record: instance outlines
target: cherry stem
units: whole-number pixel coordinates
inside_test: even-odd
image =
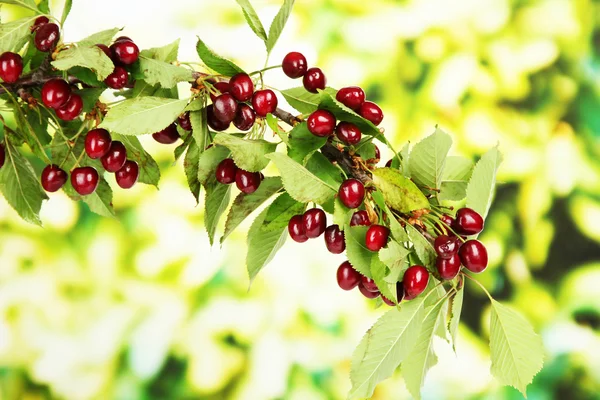
[[[251,76],[258,74],[260,74],[273,69],[280,68],[283,66],[279,65],[275,65],[277,66],[272,66],[264,68],[260,70],[254,71],[249,73],[248,75]]]
[[[485,293],[492,302],[493,300],[493,299],[491,295],[487,289],[478,281],[474,278],[472,277],[468,274],[464,272],[461,272],[461,274],[477,284]]]

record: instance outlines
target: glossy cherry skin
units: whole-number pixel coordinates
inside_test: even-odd
[[[2,168],[5,163],[6,154],[5,153],[5,149],[3,144],[0,144],[0,168]]]
[[[179,126],[183,129],[187,131],[191,131],[192,129],[192,124],[191,124],[189,112],[185,112],[185,113],[179,116],[177,122]]]
[[[273,91],[269,89],[261,90],[255,92],[252,98],[252,106],[258,116],[262,117],[266,117],[267,114],[272,113],[277,109],[278,101],[277,97]]]
[[[338,193],[339,198],[342,203],[347,207],[351,209],[357,208],[363,203],[365,195],[365,189],[363,183],[353,177],[344,181],[340,186]]]
[[[130,37],[124,36],[120,36],[114,40],[114,43],[124,41],[134,42],[133,41]]]
[[[382,111],[380,107],[376,104],[372,102],[366,101],[359,107],[358,113],[364,118],[368,120],[377,126],[382,122],[384,116]]]
[[[230,78],[229,84],[230,92],[237,101],[244,102],[249,101],[252,97],[254,90],[254,85],[252,80],[248,74],[244,73],[239,73]]]
[[[388,240],[390,231],[387,227],[380,225],[371,225],[366,233],[365,240],[365,246],[370,250],[374,252],[378,251],[387,245]]]
[[[336,124],[336,118],[330,111],[320,109],[315,111],[308,117],[307,122],[307,128],[313,135],[321,137],[326,137],[331,135],[334,131]]]
[[[19,78],[23,70],[23,64],[21,56],[18,54],[10,52],[4,52],[0,57],[0,78],[6,83],[12,83],[16,82]]]
[[[221,95],[216,98],[213,104],[213,108],[214,116],[220,121],[224,123],[229,124],[234,120],[239,105],[231,93],[226,93]]]
[[[71,95],[71,88],[69,84],[63,79],[56,78],[48,81],[42,86],[41,93],[41,98],[44,105],[53,109],[57,109],[62,107],[66,104],[69,99]]]
[[[354,213],[351,218],[350,225],[351,226],[370,226],[371,224],[367,211],[363,210],[359,210]]]
[[[470,240],[462,244],[458,254],[463,265],[470,271],[476,273],[483,272],[487,268],[488,262],[488,255],[485,246],[479,240]]]
[[[113,56],[113,60],[118,63],[126,65],[130,65],[137,61],[139,56],[139,49],[133,41],[129,40],[122,40],[114,42],[110,47]]]
[[[302,243],[306,242],[308,239],[305,232],[303,222],[303,215],[294,215],[290,220],[288,224],[288,232],[290,236],[295,242]]]
[[[239,104],[233,123],[235,127],[242,131],[246,131],[252,128],[255,122],[256,117],[256,113],[251,107],[246,104]]]
[[[345,242],[345,236],[343,231],[341,231],[338,225],[332,225],[327,227],[324,233],[324,237],[326,245],[328,251],[334,254],[339,254],[343,253],[346,247]]]
[[[47,23],[42,25],[36,30],[34,40],[35,47],[42,52],[47,52],[53,49],[58,41],[60,37],[60,31],[58,25],[54,23]]]
[[[246,171],[238,168],[236,175],[236,185],[238,189],[242,192],[246,194],[250,194],[255,192],[259,187],[261,182],[261,178],[259,173]]]
[[[462,208],[457,211],[454,222],[452,227],[458,234],[465,235],[474,235],[480,233],[483,229],[484,225],[484,221],[481,215],[474,210],[470,208]]]
[[[230,93],[230,87],[229,82],[221,81],[220,81],[213,84],[214,89],[215,89],[219,92],[218,94],[210,93],[210,97],[212,102],[214,103],[214,102],[219,95],[226,93]]]
[[[87,166],[85,167],[79,167],[74,169],[71,173],[71,183],[76,192],[83,196],[88,195],[94,192],[98,186],[99,178],[98,172],[93,167]]]
[[[303,224],[306,234],[308,238],[314,238],[318,237],[325,232],[326,228],[326,215],[324,211],[317,208],[313,208],[306,211],[303,216]]]
[[[405,273],[402,281],[404,289],[404,295],[407,300],[413,299],[422,293],[426,288],[428,283],[429,277],[429,273],[425,267],[419,265],[415,265],[408,268]]]
[[[122,142],[118,141],[112,141],[109,150],[101,159],[102,164],[105,170],[109,172],[116,172],[120,170],[124,165],[127,159],[127,152],[125,147]]]
[[[303,84],[306,90],[313,93],[318,93],[319,89],[323,90],[326,86],[326,78],[324,74],[320,68],[313,67],[307,70],[303,77]]]
[[[86,136],[85,141],[85,150],[88,156],[92,159],[97,159],[102,157],[107,154],[110,148],[112,141],[111,137],[108,131],[102,128],[98,128],[89,131]]]
[[[349,291],[355,288],[360,282],[361,278],[361,274],[356,271],[352,266],[349,261],[345,261],[338,267],[336,275],[338,286],[345,291]]]
[[[440,277],[445,280],[450,280],[455,278],[458,274],[460,270],[461,265],[461,261],[459,255],[455,253],[451,257],[446,259],[438,256],[436,260],[436,267]]]
[[[214,111],[214,107],[212,104],[207,107],[207,123],[209,127],[215,131],[223,131],[229,128],[230,124],[231,123],[225,123],[216,118]]]
[[[443,259],[448,259],[452,257],[457,254],[460,246],[460,239],[455,237],[451,237],[446,235],[440,235],[435,239],[434,244],[434,248],[439,257]]]
[[[134,186],[138,179],[139,175],[139,167],[136,161],[131,160],[127,160],[121,169],[118,170],[115,174],[116,181],[119,186],[124,189],[128,189]]]
[[[68,174],[57,165],[53,164],[52,165],[48,165],[43,169],[41,177],[41,184],[45,191],[50,192],[55,192],[59,190],[66,182],[68,178]]]
[[[179,134],[175,123],[173,123],[168,126],[162,130],[154,133],[153,132],[152,136],[156,141],[162,144],[172,144],[176,142],[179,138]]]
[[[375,282],[371,279],[365,276],[361,276],[361,285],[367,290],[371,292],[379,292],[379,290]]]
[[[293,79],[299,78],[305,75],[307,71],[307,61],[303,54],[296,52],[289,52],[284,58],[282,62],[282,68],[284,73],[289,77]]]
[[[359,143],[361,139],[361,132],[359,128],[355,125],[351,123],[347,122],[340,122],[337,126],[335,131],[337,136],[339,140],[348,145],[354,145]]]
[[[101,49],[107,57],[111,58],[112,56],[112,54],[110,49],[107,45],[103,44],[96,44],[95,46]]]
[[[104,82],[109,88],[116,89],[121,89],[127,86],[129,78],[128,72],[123,67],[119,66],[115,66],[115,67],[112,73],[108,75]]]
[[[215,175],[216,179],[219,183],[226,184],[230,184],[234,183],[236,179],[236,175],[238,168],[232,158],[226,158],[219,163],[215,171]]]
[[[355,86],[351,86],[349,87],[345,87],[339,90],[336,95],[336,100],[340,102],[349,108],[354,110],[358,110],[365,101],[365,93],[362,88]]]
[[[83,109],[83,102],[80,96],[76,94],[71,94],[67,102],[61,107],[55,110],[57,117],[65,121],[69,121],[73,120],[78,117],[81,113]]]
[[[32,25],[31,29],[34,33],[40,27],[45,24],[49,23],[49,19],[45,16],[41,16],[37,18],[36,18],[33,25]]]
[[[379,297],[380,293],[379,291],[372,292],[368,290],[363,285],[361,281],[358,286],[359,290],[363,296],[369,299],[374,299],[378,297]]]

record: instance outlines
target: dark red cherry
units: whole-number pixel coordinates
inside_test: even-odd
[[[66,182],[68,178],[68,174],[57,165],[53,164],[52,165],[48,165],[43,169],[41,177],[41,184],[45,191],[50,192],[55,192],[59,190]]]
[[[313,93],[318,93],[319,89],[323,90],[326,86],[326,78],[324,74],[321,69],[313,67],[307,70],[303,77],[303,84],[306,90]]]
[[[323,137],[330,136],[334,131],[336,124],[336,118],[330,111],[320,109],[315,111],[308,117],[307,122],[307,128],[312,134],[316,136]]]
[[[361,276],[361,285],[367,290],[371,292],[379,292],[379,290],[375,282],[371,279],[365,276]]]
[[[385,165],[386,168],[391,168],[393,160],[391,159],[387,161]]]
[[[429,273],[425,267],[419,265],[415,265],[408,268],[405,273],[402,281],[403,283],[405,299],[409,300],[413,299],[422,293],[426,288],[428,283],[429,277]]]
[[[101,159],[102,164],[105,170],[109,172],[116,172],[120,170],[124,165],[126,161],[127,157],[127,152],[125,147],[122,142],[118,141],[112,141],[109,150]]]
[[[175,123],[173,123],[168,126],[162,130],[154,133],[153,132],[152,136],[156,141],[162,144],[172,144],[176,142],[179,138],[179,134]]]
[[[31,27],[31,29],[34,33],[40,27],[45,24],[49,23],[49,19],[45,16],[40,16],[35,19],[34,23]]]
[[[252,80],[248,74],[244,73],[239,73],[230,78],[229,84],[230,92],[237,101],[244,102],[249,101],[252,97],[254,90],[254,85]]]
[[[253,193],[257,190],[260,185],[261,181],[260,174],[256,172],[251,172],[243,170],[238,168],[236,175],[236,185],[239,190],[245,194],[249,194]]]
[[[398,303],[400,303],[403,299],[405,294],[404,291],[403,281],[402,283],[401,281],[396,283],[396,291]]]
[[[229,82],[221,81],[220,81],[213,84],[214,89],[220,93],[216,94],[211,92],[210,95],[211,100],[214,104],[214,102],[219,95],[226,93],[230,93],[230,87]]]
[[[0,78],[6,83],[12,83],[16,82],[19,78],[23,70],[23,64],[21,56],[18,54],[10,52],[4,52],[0,57]]]
[[[435,239],[434,244],[434,248],[439,257],[444,259],[448,259],[457,254],[460,246],[460,240],[456,237],[452,237],[445,235],[440,235]]]
[[[354,213],[351,218],[350,225],[351,226],[370,226],[371,222],[368,214],[367,211],[363,210],[359,210]]]
[[[339,90],[336,95],[336,99],[343,104],[349,108],[354,110],[358,110],[365,101],[365,93],[360,87],[354,86],[346,87]]]
[[[58,109],[65,105],[69,99],[71,95],[71,89],[69,84],[63,79],[56,78],[48,81],[42,86],[41,93],[41,98],[44,105],[53,109]]]
[[[347,122],[340,122],[336,128],[336,135],[340,141],[346,144],[350,145],[354,145],[359,143],[361,139],[361,132],[359,128],[355,125],[351,123]]]
[[[365,246],[370,250],[376,252],[386,246],[388,241],[390,231],[387,227],[380,225],[371,225],[366,233],[365,240]]]
[[[236,180],[236,174],[238,169],[234,162],[232,158],[226,158],[219,163],[215,171],[215,176],[217,181],[223,184],[233,184]]]
[[[127,160],[121,169],[118,170],[115,174],[116,181],[119,186],[124,189],[128,189],[135,185],[138,179],[139,175],[139,167],[136,161],[131,160]]]
[[[380,293],[379,291],[373,292],[370,291],[365,288],[361,282],[358,286],[359,290],[363,296],[369,299],[374,299],[378,297],[379,297]]]
[[[179,126],[183,129],[187,131],[191,131],[192,129],[192,124],[191,124],[189,112],[185,112],[185,113],[179,116],[177,121]]]
[[[232,121],[235,127],[242,131],[246,131],[250,129],[254,125],[256,117],[256,113],[251,107],[246,104],[239,104],[236,114],[235,119]]]
[[[382,295],[381,296],[381,297],[384,303],[389,306],[395,306],[396,304],[391,300]]]
[[[294,215],[290,220],[288,224],[288,231],[290,236],[295,242],[302,243],[306,242],[308,239],[305,232],[303,222],[303,215]]]
[[[124,41],[134,42],[133,41],[130,37],[124,36],[120,36],[114,40],[114,43]]]
[[[325,232],[326,228],[326,215],[324,211],[317,208],[313,208],[306,211],[303,216],[303,223],[306,234],[308,238],[315,238],[319,236]]]
[[[81,113],[83,109],[83,102],[81,98],[78,94],[71,94],[71,95],[65,104],[61,107],[55,110],[57,117],[65,121],[69,121],[73,120],[78,117]]]
[[[107,154],[110,148],[112,140],[110,135],[108,131],[102,128],[98,128],[89,131],[86,136],[85,141],[85,150],[88,156],[93,159],[97,159],[102,157]]]
[[[454,222],[452,227],[457,234],[466,235],[468,236],[473,235],[480,233],[483,229],[484,225],[484,221],[481,215],[474,210],[470,208],[462,208],[457,211]]]
[[[458,254],[463,265],[472,272],[479,273],[485,270],[488,264],[488,255],[485,246],[479,240],[470,240],[462,244]]]
[[[79,167],[74,169],[71,173],[71,183],[76,192],[83,196],[88,195],[94,192],[98,186],[99,178],[98,172],[93,167],[87,166],[85,167]]]
[[[224,123],[229,124],[234,120],[239,105],[231,93],[226,93],[221,95],[216,98],[213,104],[213,108],[214,116],[220,121]]]
[[[223,131],[229,128],[230,124],[229,123],[225,123],[216,118],[214,111],[214,107],[213,105],[209,105],[206,110],[207,112],[207,123],[209,127],[215,131]]]
[[[290,78],[294,79],[302,77],[306,73],[307,69],[307,61],[303,54],[296,52],[289,52],[284,58],[282,64],[282,68],[284,73]]]
[[[375,153],[375,158],[376,160],[380,160],[381,156],[380,151],[377,145],[374,145]]]
[[[120,66],[115,66],[115,67],[112,73],[108,75],[104,82],[109,88],[116,89],[121,89],[127,86],[129,76],[127,70]]]
[[[255,92],[252,98],[252,105],[257,115],[261,117],[266,117],[267,114],[272,113],[277,109],[278,101],[277,97],[273,91],[269,89],[261,90]]]
[[[364,118],[368,120],[377,126],[382,122],[384,116],[382,111],[380,107],[376,104],[372,102],[366,101],[360,106],[358,113]]]
[[[353,177],[344,181],[341,185],[338,192],[339,198],[342,203],[347,207],[351,209],[357,208],[363,203],[365,195],[365,189],[363,183]]]
[[[439,274],[442,279],[446,280],[450,280],[455,278],[458,274],[460,270],[461,265],[461,261],[459,255],[455,253],[451,257],[446,259],[439,257],[436,260],[436,267]]]
[[[361,274],[356,271],[351,265],[349,261],[345,261],[338,267],[336,276],[339,287],[344,290],[348,291],[354,289],[360,282],[361,278]]]
[[[326,228],[324,236],[325,241],[328,251],[334,254],[339,254],[343,253],[346,247],[345,242],[345,236],[343,231],[341,231],[338,225],[332,225]]]
[[[453,226],[454,222],[454,218],[446,214],[444,214],[439,218],[441,220],[434,225],[443,232],[447,232],[450,236],[452,233],[448,230]]]
[[[35,47],[42,52],[47,52],[53,49],[58,41],[60,37],[60,33],[58,25],[54,23],[47,23],[42,25],[36,30],[34,40]]]
[[[110,49],[107,45],[103,44],[96,44],[95,46],[101,49],[107,57],[111,58],[112,54]]]
[[[3,144],[0,144],[0,168],[2,168],[5,163],[6,154],[5,153],[5,149]]]
[[[121,40],[117,41],[110,46],[114,61],[119,64],[130,65],[137,61],[139,56],[139,48],[133,41],[129,40]]]

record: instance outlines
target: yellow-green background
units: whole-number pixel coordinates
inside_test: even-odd
[[[223,248],[209,246],[202,224],[202,211],[187,190],[181,165],[172,165],[172,147],[145,141],[164,169],[159,191],[140,185],[129,191],[116,190],[114,201],[119,219],[100,218],[58,192],[43,207],[44,230],[21,222],[4,200],[0,200],[0,399],[342,399],[349,388],[349,357],[364,332],[382,312],[355,292],[342,292],[335,283],[335,270],[344,257],[329,255],[320,239],[301,245],[289,242],[249,289],[244,261],[246,224]],[[332,87],[358,84],[384,109],[386,134],[398,146],[432,132],[436,123],[454,136],[454,152],[474,158],[498,142],[506,158],[498,175],[500,186],[482,238],[490,252],[490,268],[479,278],[494,295],[523,311],[543,337],[547,352],[545,367],[529,388],[529,399],[600,399],[600,24],[600,3],[581,0],[516,1],[500,0],[417,0],[411,1],[299,0],[270,62],[274,66],[290,50],[302,50],[311,65],[322,66]],[[249,71],[264,64],[264,47],[246,26],[234,0],[76,1],[64,31],[65,41],[75,41],[98,30],[119,26],[143,48],[163,45],[181,36],[180,60],[193,62],[196,35]],[[440,363],[431,370],[422,393],[426,399],[521,399],[517,391],[501,387],[489,374],[486,297],[468,282],[456,356],[447,344],[436,343]],[[378,387],[374,399],[409,399],[399,373]],[[278,9],[279,1],[255,0],[255,6],[267,27]],[[267,83],[280,89],[300,85],[277,70],[266,74]],[[1,8],[3,21],[19,16],[11,6]],[[61,1],[54,5],[60,16]]]

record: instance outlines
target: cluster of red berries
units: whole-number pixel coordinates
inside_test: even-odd
[[[177,120],[169,125],[165,128],[160,131],[153,133],[152,136],[157,143],[166,144],[172,144],[176,142],[180,137],[177,126],[181,127],[185,131],[192,131],[192,125],[190,119],[189,112],[185,112],[185,113],[179,116]]]
[[[96,47],[100,48],[113,62],[115,67],[112,73],[103,81],[109,88],[116,89],[121,89],[127,86],[129,82],[129,74],[126,67],[136,62],[139,57],[139,48],[129,37],[121,36],[116,39],[110,47],[103,44],[97,44]]]
[[[215,175],[217,182],[224,184],[231,184],[235,182],[238,189],[245,194],[250,194],[255,192],[259,188],[260,184],[264,178],[264,175],[260,172],[250,172],[237,167],[233,159],[228,158],[221,161],[216,168]]]

